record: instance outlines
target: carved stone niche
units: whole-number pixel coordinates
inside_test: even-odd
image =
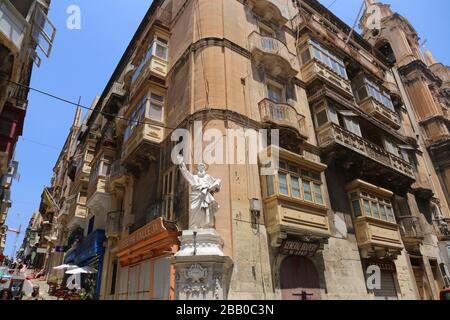
[[[233,266],[233,263],[230,257],[222,256],[212,255],[210,256],[177,256],[173,257],[171,263],[175,270],[175,300],[227,300]]]

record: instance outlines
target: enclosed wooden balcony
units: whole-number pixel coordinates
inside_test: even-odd
[[[142,157],[149,159],[149,157],[158,155],[159,145],[163,139],[164,129],[156,124],[141,123],[136,126],[133,131],[124,145],[122,153],[122,163],[128,163],[134,165],[139,163]],[[146,120],[150,122],[152,120],[148,119]]]
[[[270,0],[247,0],[247,4],[258,16],[262,18],[263,21],[275,24],[279,26],[285,25],[289,20],[285,17],[284,17],[282,12],[278,6],[274,2]]]
[[[111,196],[107,188],[108,180],[109,178],[106,176],[98,176],[98,177],[90,181],[88,189],[87,198],[87,207],[92,210],[99,212],[106,213],[109,209],[111,205]]]
[[[408,216],[402,216],[397,219],[399,223],[400,227],[400,232],[403,240],[405,244],[413,244],[413,245],[422,243],[425,235],[422,228],[420,220],[418,217]]]
[[[340,94],[349,99],[353,98],[353,95],[350,82],[344,78],[335,73],[330,67],[320,61],[316,59],[311,59],[308,63],[304,64],[301,69],[302,75],[303,80],[308,84],[312,84],[318,81],[324,83],[329,87],[336,89]]]
[[[304,240],[325,243],[330,236],[330,229],[326,205],[322,187],[321,173],[328,167],[318,161],[314,161],[308,153],[297,154],[271,145],[267,150],[262,153],[271,158],[277,151],[280,158],[280,169],[274,175],[266,176],[261,176],[264,199],[263,201],[266,225],[271,238],[272,246],[279,247],[287,235]]]
[[[290,128],[295,130],[300,136],[304,137],[308,137],[306,130],[305,117],[297,112],[294,107],[288,104],[282,103],[278,103],[266,98],[259,103],[260,114],[261,116],[261,121],[265,123],[273,124],[277,126]]]
[[[295,54],[291,53],[286,45],[278,39],[271,37],[262,35],[255,31],[249,35],[249,49],[257,66],[266,70],[270,74],[274,76],[289,78],[295,77],[299,71],[299,63]]]
[[[368,114],[379,120],[384,123],[396,130],[400,129],[401,125],[398,115],[395,112],[388,109],[382,105],[382,104],[372,97],[369,97],[364,100],[358,103],[359,107]]]
[[[399,226],[396,222],[390,198],[394,195],[391,191],[384,189],[361,180],[356,180],[347,185],[348,194],[354,220],[356,238],[363,258],[396,258],[404,248],[401,238]]]
[[[6,44],[12,52],[17,53],[20,51],[23,42],[27,35],[29,24],[25,18],[16,8],[9,0],[5,0],[0,2],[0,32],[2,43]]]
[[[318,134],[319,146],[327,153],[333,154],[337,158],[351,163],[358,164],[364,174],[379,180],[381,183],[388,184],[394,187],[401,186],[405,186],[409,187],[415,180],[415,178],[412,165],[406,161],[386,151],[381,147],[357,135],[334,123],[330,123],[319,130]]]
[[[71,221],[75,218],[82,219],[86,219],[88,214],[88,209],[86,205],[85,199],[80,199],[77,194],[65,200],[68,202],[67,221]],[[62,215],[66,214],[62,211]]]

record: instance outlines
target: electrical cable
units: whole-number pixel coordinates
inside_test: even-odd
[[[124,117],[112,114],[104,111],[98,110],[94,108],[84,106],[80,104],[58,96],[45,91],[28,86],[11,80],[6,79],[6,81],[20,87],[28,89],[49,97],[62,102],[90,111],[94,113],[97,113],[107,117],[109,117],[129,122],[133,122],[137,124],[145,124],[156,125],[153,123]],[[176,129],[158,123],[157,125],[160,127],[171,130],[175,130]]]

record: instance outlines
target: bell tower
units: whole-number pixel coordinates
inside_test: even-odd
[[[398,81],[402,83],[406,93],[406,97],[410,104],[431,157],[447,199],[450,199],[450,135],[449,114],[450,98],[448,91],[450,76],[450,69],[442,64],[438,63],[431,53],[427,49],[423,55],[419,42],[420,38],[416,30],[406,18],[393,11],[390,5],[381,3],[375,0],[365,0],[366,9],[360,21],[360,26],[363,37],[373,45],[375,49],[385,56],[392,66]]]

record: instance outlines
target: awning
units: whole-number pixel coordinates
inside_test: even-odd
[[[64,273],[69,274],[93,274],[98,272],[96,269],[88,266],[83,267],[77,268],[70,270],[69,270]]]
[[[60,265],[53,268],[55,270],[73,269],[78,268],[78,266],[74,265],[66,264],[62,264],[64,265]]]

